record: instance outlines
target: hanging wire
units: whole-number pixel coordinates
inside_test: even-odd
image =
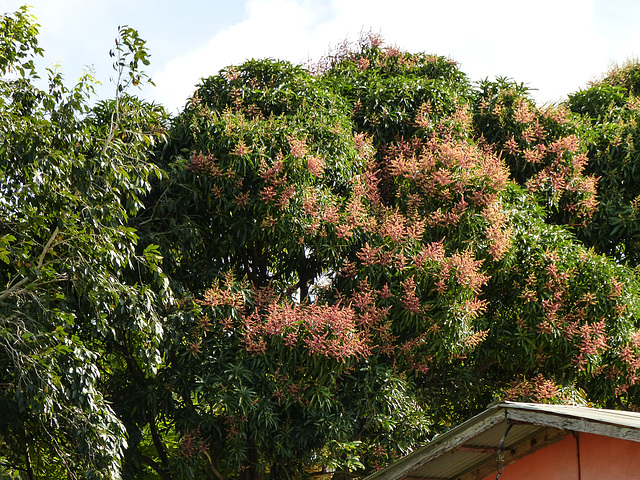
[[[497,471],[496,480],[498,480],[502,474],[504,470],[503,460],[502,453],[504,446],[505,441],[508,434],[513,425],[514,424],[510,424],[507,428],[500,442],[499,447],[497,454]]]

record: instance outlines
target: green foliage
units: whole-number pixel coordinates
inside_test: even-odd
[[[434,126],[440,124],[441,119],[452,115],[463,98],[469,94],[469,83],[466,77],[456,66],[454,61],[433,55],[406,53],[394,47],[385,47],[380,37],[371,34],[362,36],[357,45],[344,44],[335,52],[319,63],[325,70],[324,75],[332,85],[333,89],[349,101],[353,109],[353,120],[357,129],[372,135],[375,147],[390,140],[410,136],[421,127],[425,135],[432,132]]]
[[[35,18],[27,13],[29,8],[24,6],[12,15],[3,15],[0,24],[0,30],[3,34],[0,40],[0,74],[3,76],[14,71],[24,78],[26,72],[31,75],[35,75],[35,68],[33,62],[30,58],[36,56],[42,56],[44,50],[38,46],[37,37],[39,25],[35,24]]]
[[[640,136],[638,126],[640,118],[640,103],[637,96],[640,86],[640,65],[635,61],[614,69],[604,78],[587,89],[571,95],[567,104],[571,110],[581,115],[585,124],[583,137],[588,148],[588,162],[587,171],[598,178],[599,204],[593,220],[579,235],[582,240],[599,251],[636,267],[640,262],[640,232],[638,221],[640,190],[638,186]]]
[[[115,82],[118,93],[124,92],[130,85],[139,87],[142,82],[153,83],[146,73],[140,69],[140,63],[147,67],[150,64],[148,52],[145,45],[147,43],[141,38],[136,30],[125,25],[118,27],[118,37],[116,38],[115,47],[110,52],[110,56],[114,59],[113,68],[118,76]],[[122,77],[125,72],[127,73],[127,79],[123,81]]]
[[[562,108],[537,109],[521,86],[502,80],[480,83],[476,90],[449,60],[438,57],[410,54],[383,47],[375,37],[367,37],[354,52],[345,47],[325,60],[315,76],[283,61],[251,61],[204,80],[183,112],[175,121],[159,165],[170,172],[147,198],[148,208],[139,217],[139,235],[160,246],[164,268],[181,297],[181,309],[171,316],[164,350],[169,360],[161,369],[156,404],[166,425],[181,436],[181,453],[164,463],[186,475],[225,478],[299,478],[331,471],[337,479],[348,472],[365,473],[383,465],[472,414],[496,398],[562,402],[576,400],[623,406],[635,404],[637,285],[629,270],[585,249],[574,237],[595,211],[595,179],[585,173],[585,148],[578,139],[582,126]]]
[[[35,73],[28,57],[41,53],[35,38],[36,28],[23,9],[12,16],[3,17],[3,72],[18,72],[0,79],[0,360],[2,374],[0,393],[2,460],[7,469],[21,472],[22,478],[78,478],[117,478],[127,441],[122,424],[102,387],[111,372],[110,360],[120,347],[130,348],[146,372],[154,370],[159,362],[158,344],[163,330],[155,308],[166,301],[165,280],[150,249],[142,253],[136,232],[129,226],[129,218],[139,210],[142,197],[149,191],[149,178],[160,173],[147,159],[149,142],[127,141],[127,129],[113,122],[111,138],[107,138],[109,125],[99,119],[100,105],[94,114],[90,109],[91,78],[86,76],[70,89],[64,85],[60,72],[49,71],[47,92],[34,86]],[[161,112],[137,102],[146,126],[155,126],[151,132],[136,126],[136,134],[157,139],[163,137]]]
[[[318,236],[317,210],[342,209],[349,183],[362,163],[352,137],[345,103],[302,69],[283,63],[254,61],[205,81],[194,96],[193,105],[187,108],[177,121],[169,148],[182,154],[169,160],[177,163],[178,175],[186,176],[184,188],[192,192],[186,195],[190,212],[200,211],[206,230],[206,252],[195,252],[207,265],[200,269],[199,277],[209,269],[215,270],[209,282],[221,271],[234,268],[257,286],[265,286],[272,281],[289,288],[294,274],[305,278],[297,287],[303,289],[334,260],[330,248],[337,235],[329,230]]]
[[[542,222],[539,213],[531,211],[524,191],[512,190],[511,195],[514,248],[508,258],[511,268],[501,268],[492,278],[487,291],[492,292],[487,312],[492,321],[486,325],[491,333],[478,352],[480,366],[496,361],[495,367],[482,372],[488,377],[482,383],[495,391],[495,385],[510,376],[515,380],[506,393],[510,398],[571,401],[577,387],[602,400],[627,402],[631,399],[613,389],[625,389],[632,377],[621,380],[629,368],[619,353],[628,347],[636,331],[638,314],[637,285],[627,269],[582,248],[572,235],[560,228]],[[544,382],[552,377],[555,381],[545,391]],[[616,383],[604,380],[618,375]],[[539,383],[537,391],[531,384],[535,380]]]
[[[528,96],[528,89],[524,86],[500,77],[494,81],[480,81],[474,104],[474,130],[477,137],[486,144],[508,164],[513,180],[531,192],[538,204],[547,210],[547,221],[572,227],[582,227],[589,221],[596,207],[596,177],[589,175],[586,166],[585,148],[576,123],[563,106],[548,106],[539,109]]]
[[[344,44],[309,70],[276,60],[251,60],[203,80],[181,114],[170,120],[162,108],[127,94],[127,88],[149,80],[140,67],[148,64],[148,51],[135,30],[121,26],[114,51],[115,98],[90,107],[91,77],[67,88],[59,71],[49,71],[47,92],[36,88],[32,57],[40,54],[31,17],[23,9],[2,19],[0,102],[0,458],[0,474],[9,478],[213,478],[217,479],[344,478],[369,474],[479,411],[496,399],[590,403],[615,408],[640,408],[639,283],[629,265],[637,265],[635,163],[638,65],[628,64],[560,106],[536,107],[524,86],[505,79],[472,83],[450,59],[386,47],[377,35],[365,35],[354,45]]]

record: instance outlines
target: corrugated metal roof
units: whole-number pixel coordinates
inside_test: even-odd
[[[499,455],[504,466],[536,450],[559,440],[571,432],[586,432],[640,442],[640,413],[599,409],[580,406],[552,405],[512,402],[505,402],[492,406],[482,413],[444,434],[437,437],[428,444],[369,477],[365,480],[477,480],[497,470]]]

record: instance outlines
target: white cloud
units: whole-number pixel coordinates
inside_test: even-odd
[[[346,38],[356,40],[361,30],[379,32],[390,43],[412,52],[424,51],[453,58],[473,80],[505,75],[538,90],[538,101],[555,101],[585,85],[587,81],[606,71],[611,61],[621,61],[636,54],[640,39],[632,20],[631,0],[538,0],[534,1],[485,0],[246,0],[242,20],[218,29],[230,16],[223,1],[207,3],[206,8],[194,0],[184,0],[181,9],[169,8],[169,0],[103,0],[97,3],[89,0],[33,0],[35,13],[43,25],[41,43],[47,49],[49,62],[60,59],[73,68],[73,76],[87,63],[96,63],[99,78],[108,84],[110,65],[108,56],[118,24],[126,23],[140,29],[143,38],[148,38],[152,56],[151,75],[158,87],[144,91],[147,97],[165,105],[173,112],[179,111],[202,77],[213,75],[227,65],[243,63],[246,59],[270,57],[299,63],[316,59]],[[205,16],[217,15],[210,38],[198,48],[185,47],[186,37],[193,44],[203,38],[207,23]],[[0,10],[9,11],[20,5],[23,0],[0,0]],[[197,36],[184,31],[191,23],[197,23]],[[180,56],[166,59],[180,48],[185,49]],[[149,13],[151,8],[158,15],[155,21]],[[190,20],[200,14],[197,22]]]
[[[250,58],[273,58],[300,62],[309,56],[314,57],[318,54],[318,50],[311,41],[314,25],[326,12],[319,2],[299,2],[292,0],[254,0],[246,4],[246,17],[242,22],[229,27],[218,33],[204,46],[168,62],[161,72],[154,73],[154,80],[157,86],[155,93],[171,111],[181,107],[194,90],[194,86],[203,77],[214,75],[223,67],[241,63]]]
[[[538,97],[543,101],[556,99],[570,92],[589,78],[594,64],[604,53],[601,40],[594,32],[593,0],[539,0],[535,2],[516,2],[512,0],[425,2],[418,7],[411,0],[395,0],[393,13],[387,13],[382,2],[374,1],[372,8],[366,8],[371,2],[347,2],[342,17],[355,17],[354,3],[360,3],[365,19],[374,29],[379,28],[387,39],[410,51],[421,51],[450,56],[461,64],[461,69],[476,81],[485,77],[506,76],[539,89]]]
[[[606,66],[606,44],[594,31],[593,0],[539,0],[535,2],[515,2],[511,0],[454,0],[450,1],[380,0],[253,0],[246,3],[245,20],[216,34],[205,46],[170,61],[161,72],[154,75],[158,87],[156,92],[161,102],[173,109],[181,107],[201,77],[214,74],[225,65],[242,63],[247,58],[273,57],[298,62],[310,57],[316,61],[331,45],[335,45],[347,37],[354,40],[362,29],[381,33],[388,42],[413,52],[423,51],[449,56],[461,63],[461,67],[474,81],[485,77],[508,76],[539,90],[539,101],[555,101],[578,88]]]
[[[103,84],[102,90],[107,97],[113,95],[114,87],[108,83],[112,72],[109,51],[113,47],[117,29],[117,23],[112,22],[112,12],[123,12],[122,6],[126,0],[102,0],[98,3],[85,0],[0,0],[0,11],[13,12],[26,3],[31,6],[29,13],[36,17],[36,22],[40,25],[38,38],[39,46],[45,49],[45,58],[37,60],[41,76],[46,76],[43,68],[58,64],[69,84],[77,81],[84,71],[95,68],[97,77]]]

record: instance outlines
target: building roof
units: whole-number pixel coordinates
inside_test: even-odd
[[[511,402],[504,402],[492,406],[480,414],[434,439],[426,445],[370,476],[365,480],[477,480],[497,471],[499,457],[502,465],[506,465],[562,438],[572,432],[583,432],[640,442],[640,413],[592,408],[580,406],[551,405]]]

